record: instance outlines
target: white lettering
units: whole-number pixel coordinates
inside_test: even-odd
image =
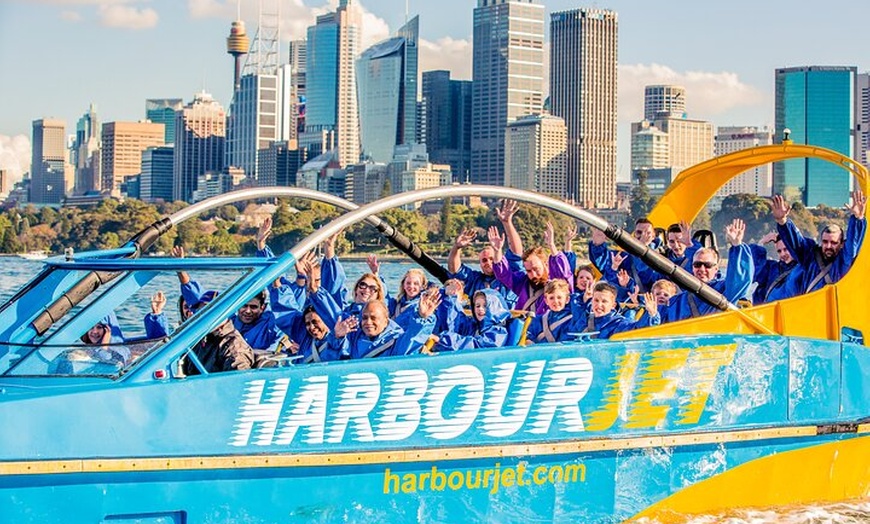
[[[266,391],[266,380],[257,380],[247,383],[240,411],[229,444],[233,446],[248,446],[255,423],[259,424],[254,441],[255,445],[267,445],[271,444],[285,398],[290,380],[285,378],[273,381]]]
[[[339,443],[343,440],[345,432],[349,422],[353,422],[354,428],[352,439],[359,442],[369,442],[374,440],[369,414],[377,402],[380,394],[380,381],[376,374],[370,373],[347,374],[340,384],[334,410],[331,414],[327,442],[332,443]]]
[[[570,358],[555,360],[547,370],[547,375],[543,382],[543,391],[535,411],[531,414],[532,426],[529,433],[544,434],[549,431],[554,417],[558,411],[561,430],[569,432],[584,432],[584,426],[578,403],[586,394],[591,386],[593,375],[593,369],[590,361],[585,358]]]
[[[423,405],[423,422],[424,430],[428,436],[438,439],[448,439],[457,437],[467,430],[479,413],[483,399],[484,381],[482,374],[476,367],[469,365],[461,365],[445,369],[433,381],[433,386]],[[461,392],[452,410],[453,414],[452,418],[445,418],[443,412],[445,399],[455,387]]]
[[[287,413],[282,421],[281,428],[274,442],[279,445],[287,445],[291,443],[300,427],[304,429],[304,442],[311,444],[318,444],[323,442],[326,411],[326,401],[328,394],[328,377],[324,376],[307,377],[304,384],[300,389],[298,396],[293,403],[293,407]]]
[[[511,363],[497,365],[483,405],[482,428],[484,434],[495,437],[509,436],[517,432],[523,425],[527,418],[541,378],[546,361],[531,361],[520,368],[516,387],[511,387],[517,364]],[[506,401],[510,390],[510,400]]]
[[[420,401],[427,390],[428,382],[428,376],[422,369],[392,372],[384,388],[384,396],[385,405],[375,418],[375,440],[382,441],[392,441],[405,439],[410,436],[417,430],[421,417]]]

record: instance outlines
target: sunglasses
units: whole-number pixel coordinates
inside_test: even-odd
[[[359,282],[357,285],[357,289],[364,291],[369,290],[375,291],[379,288],[377,284],[369,284],[365,282]]]
[[[694,261],[693,263],[693,267],[696,268],[704,267],[708,269],[715,267],[718,264],[714,262],[704,261]]]

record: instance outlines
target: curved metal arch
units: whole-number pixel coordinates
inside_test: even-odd
[[[565,202],[541,194],[509,187],[478,185],[458,185],[412,191],[384,198],[359,208],[335,219],[291,248],[290,253],[297,259],[331,236],[369,216],[403,205],[424,200],[477,195],[478,196],[511,199],[534,204],[559,212],[581,221],[587,225],[603,231],[605,235],[630,253],[640,257],[653,268],[671,278],[684,289],[696,293],[701,299],[722,310],[737,310],[736,306],[728,302],[724,296],[657,252],[640,243],[629,234],[596,215]]]
[[[706,204],[725,183],[748,170],[770,163],[799,158],[809,158],[823,160],[837,165],[855,177],[862,191],[866,194],[868,190],[868,169],[851,158],[829,149],[812,146],[789,143],[756,147],[713,158],[683,171],[671,184],[648,216],[652,223],[664,227],[684,220],[691,223]]]

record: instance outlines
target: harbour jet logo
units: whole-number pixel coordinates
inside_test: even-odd
[[[288,446],[294,442],[308,445],[368,443],[468,440],[476,443],[497,441],[520,433],[539,440],[587,431],[606,431],[617,425],[624,429],[655,428],[666,422],[671,425],[696,425],[705,409],[709,395],[721,367],[731,364],[737,345],[726,345],[625,353],[614,358],[611,368],[597,378],[586,417],[581,413],[581,403],[590,391],[595,374],[591,360],[583,357],[496,363],[484,371],[470,363],[436,370],[406,369],[380,374],[365,372],[329,377],[322,374],[296,379],[255,380],[247,382],[229,443],[233,446]]]

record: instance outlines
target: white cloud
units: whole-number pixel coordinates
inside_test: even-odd
[[[75,11],[70,11],[69,10],[61,12],[60,17],[63,20],[74,23],[82,20],[82,15]]]
[[[148,8],[139,8],[131,6],[115,4],[103,4],[98,7],[98,15],[101,25],[111,27],[138,30],[151,28],[156,26],[159,18],[158,14],[154,9]]]
[[[280,29],[282,44],[294,40],[307,38],[307,27],[315,24],[317,16],[336,10],[338,6],[337,0],[329,0],[324,6],[314,7],[305,5],[302,0],[282,0],[280,7]],[[210,17],[234,20],[239,16],[236,0],[187,0],[188,10],[192,18],[206,18]],[[390,33],[388,25],[384,20],[370,12],[357,1],[354,5],[360,18],[361,36],[360,35],[361,50],[388,37]],[[249,38],[253,39],[257,29],[259,4],[255,1],[241,4],[241,19],[245,21]],[[274,15],[274,0],[264,3],[264,16]]]
[[[35,3],[45,4],[49,5],[70,6],[101,5],[118,4],[129,3],[136,0],[29,0]]]
[[[15,182],[20,181],[24,173],[30,170],[31,154],[31,144],[29,139],[26,135],[21,134],[13,136],[0,135],[0,169],[9,171],[10,181],[10,189]]]
[[[755,87],[741,81],[736,73],[728,72],[687,71],[679,72],[661,64],[627,64],[619,66],[619,84],[618,91],[619,117],[621,121],[629,122],[642,120],[643,114],[644,86],[656,84],[673,84],[683,86],[686,90],[686,109],[690,118],[711,119],[716,116],[726,114],[736,109],[756,106],[764,101],[764,94]]]
[[[472,46],[470,41],[466,39],[455,39],[448,37],[441,37],[435,43],[421,38],[420,44],[419,61],[420,71],[441,70],[450,70],[452,79],[472,79]]]

